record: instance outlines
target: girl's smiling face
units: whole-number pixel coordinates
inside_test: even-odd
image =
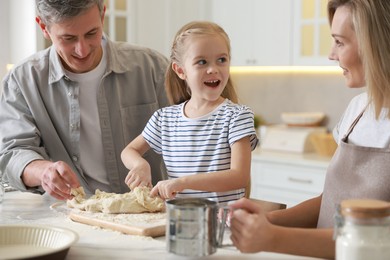
[[[351,13],[349,7],[342,6],[337,8],[332,21],[331,28],[331,33],[334,40],[329,59],[338,61],[340,66],[343,70],[343,74],[345,77],[347,86],[353,88],[357,88],[365,86],[365,81],[363,65],[359,55],[359,51],[358,44],[355,32],[353,28]]]
[[[221,35],[212,35],[202,36],[194,35],[186,41],[186,52],[182,60],[183,64],[172,63],[173,69],[181,79],[185,80],[191,92],[191,99],[196,99],[199,101],[217,101],[220,97],[229,79],[230,58],[227,44]]]

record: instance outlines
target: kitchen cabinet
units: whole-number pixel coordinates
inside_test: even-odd
[[[212,20],[220,24],[228,32],[232,45],[232,65],[258,66],[265,65],[269,66],[278,65],[335,65],[326,58],[330,50],[331,39],[326,14],[326,6],[327,0],[239,0],[124,0],[104,0],[107,7],[104,30],[112,40],[126,41],[155,49],[169,57],[171,43],[176,32],[181,26],[190,21],[197,20]],[[10,2],[3,10],[9,9],[10,29],[6,28],[9,36],[9,51],[3,51],[10,57],[0,57],[10,63],[15,63],[38,50],[48,47],[51,43],[44,40],[40,31],[34,21],[35,7],[33,3],[20,5],[18,0]],[[22,34],[11,33],[20,31],[21,26],[26,33]],[[18,29],[12,29],[18,23]]]
[[[105,0],[104,3],[106,7],[106,10],[104,24],[104,31],[109,35],[111,39],[118,41],[126,41],[131,38],[134,30],[130,22],[134,12],[131,0]]]
[[[265,65],[269,66],[278,65],[291,65],[292,50],[293,46],[292,35],[292,9],[293,1],[279,0],[239,0],[212,0],[212,20],[223,27],[230,37],[232,50],[232,65],[245,66],[260,66]]]
[[[106,0],[107,10],[105,24],[105,30],[112,40],[126,41],[158,50],[165,55],[169,57],[171,44],[174,36],[181,26],[188,22],[196,20],[211,20],[216,22],[224,28],[231,39],[232,51],[232,65],[244,65],[248,66],[263,65],[292,65],[292,1],[278,0],[269,1],[265,0],[183,0]]]
[[[104,29],[111,39],[119,41],[125,41],[155,49],[167,56],[170,56],[170,47],[174,36],[178,29],[186,23],[195,20],[212,20],[221,25],[227,32],[231,40],[232,50],[232,65],[247,66],[304,65],[334,65],[334,62],[328,61],[327,57],[329,52],[331,39],[326,14],[326,0],[201,0],[104,0],[107,7]],[[9,51],[3,53],[10,53],[9,62],[15,63],[34,52],[49,46],[50,42],[44,40],[41,32],[34,22],[35,10],[34,3],[20,5],[21,0],[13,0],[8,4],[10,28],[4,29],[9,36]],[[20,32],[20,27],[27,33],[17,34],[11,32]],[[13,28],[18,24],[18,29]]]
[[[334,65],[334,63],[327,58],[331,47],[331,37],[327,17],[327,0],[275,0],[271,1],[267,0],[212,0],[212,20],[221,25],[227,32],[230,36],[232,48],[232,65],[245,66],[277,66],[306,65]]]
[[[105,24],[105,32],[109,35],[112,40],[121,41],[125,41],[154,49],[169,57],[171,45],[175,34],[184,24],[194,20],[210,20],[210,10],[208,0],[188,0],[184,1],[180,0],[105,0],[107,10]]]
[[[294,34],[293,63],[295,65],[335,65],[334,61],[329,61],[328,56],[331,48],[332,40],[327,15],[327,6],[328,0],[294,0],[295,2],[293,8],[294,16]]]
[[[252,154],[251,177],[251,198],[283,203],[287,205],[287,207],[291,207],[303,201],[319,195],[322,193],[326,172],[330,159],[326,157],[322,157],[315,154],[302,154],[288,153],[268,152],[256,150]]]
[[[107,0],[103,0],[106,7],[106,11],[104,23],[104,31],[109,35],[110,39],[118,41],[125,41],[155,49],[168,56],[171,44],[174,36],[178,29],[186,23],[195,20],[210,20],[210,5],[209,0]],[[12,54],[18,56],[13,60],[18,60],[22,49],[31,52],[45,48],[49,46],[51,42],[45,41],[40,30],[36,25],[35,20],[35,2],[31,1],[26,5],[23,0],[14,0],[1,2],[2,10],[9,11],[10,28],[3,28],[10,37],[12,45],[19,46],[24,44],[23,48],[11,48]],[[12,33],[15,32],[20,32],[21,27],[25,33]],[[2,24],[8,26],[7,22]]]

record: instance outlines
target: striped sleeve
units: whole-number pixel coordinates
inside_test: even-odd
[[[229,143],[231,147],[236,141],[241,139],[249,135],[252,150],[254,150],[258,144],[258,140],[254,126],[254,115],[252,111],[248,107],[244,106],[239,106],[235,111],[232,117],[231,122],[229,126]]]
[[[163,153],[162,152],[162,142],[161,135],[162,131],[161,126],[161,119],[162,109],[159,109],[152,115],[142,133],[142,134],[144,138],[155,152],[159,154]]]

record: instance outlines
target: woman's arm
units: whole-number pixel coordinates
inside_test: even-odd
[[[334,258],[335,254],[335,243],[332,237],[333,233],[333,229],[323,229],[292,227],[286,227],[280,226],[270,223],[267,217],[258,204],[247,199],[242,199],[231,205],[234,210],[231,221],[231,238],[234,245],[242,252],[247,253],[265,251],[307,256],[326,258]],[[305,226],[302,220],[306,217],[301,215],[309,213],[309,222],[312,222],[311,217],[316,214],[308,212],[307,208],[296,207],[294,213],[300,215],[297,217],[293,217],[292,222],[296,222],[296,219],[300,219],[300,225]],[[279,218],[289,226],[292,223],[287,223],[286,219],[292,215],[286,210],[280,210],[278,213]],[[286,212],[288,216],[281,216]],[[314,212],[318,211],[315,207]],[[297,209],[305,209],[300,211]]]
[[[141,134],[125,147],[121,154],[122,161],[126,168],[130,170],[128,174],[125,179],[125,183],[129,186],[130,189],[134,189],[136,187],[141,185],[146,186],[152,186],[151,181],[151,169],[149,163],[141,156],[150,149],[149,145]]]
[[[273,224],[281,226],[292,227],[316,228],[319,215],[320,208],[322,196],[321,194],[320,196],[307,200],[293,207],[283,210],[272,211],[267,213],[267,219]]]

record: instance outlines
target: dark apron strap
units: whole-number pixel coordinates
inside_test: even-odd
[[[360,112],[360,113],[357,117],[353,122],[349,128],[346,134],[342,139],[344,142],[348,143],[348,138],[354,128],[364,113],[368,105]]]

